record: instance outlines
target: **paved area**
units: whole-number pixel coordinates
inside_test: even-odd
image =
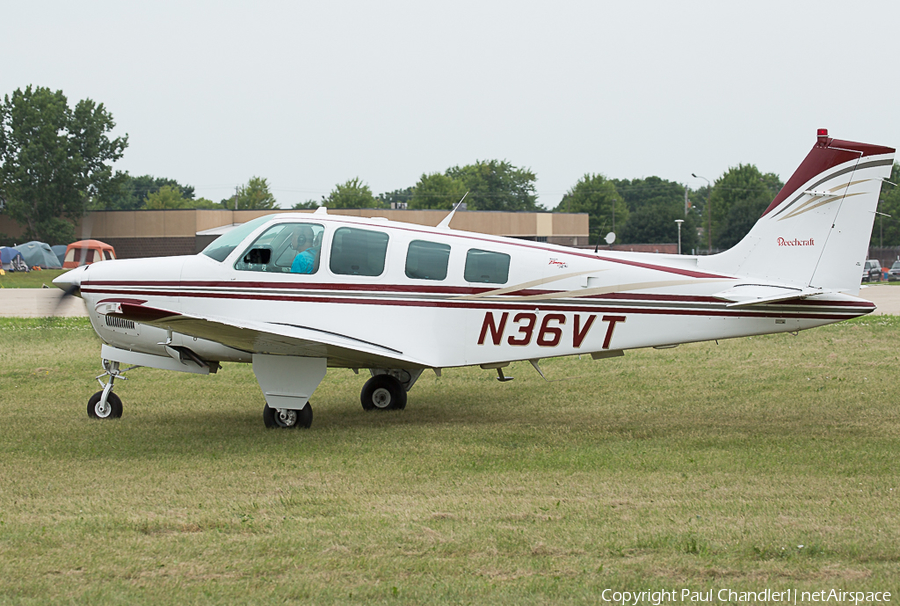
[[[874,313],[874,315],[900,315],[900,285],[874,284],[872,285],[863,285],[859,295],[860,297],[873,302],[877,305],[878,309]]]
[[[64,297],[63,291],[55,287],[46,289],[40,288],[24,288],[20,289],[8,288],[0,289],[0,317],[46,317],[50,316],[65,317],[87,317],[84,301],[79,297],[72,296]]]
[[[62,291],[56,288],[44,289],[8,289],[0,289],[0,317],[44,317],[51,316],[70,317],[87,316],[83,300],[77,297],[69,297],[61,298]],[[874,302],[878,307],[874,315],[900,315],[900,285],[872,284],[874,285],[864,285],[860,292],[860,297]]]

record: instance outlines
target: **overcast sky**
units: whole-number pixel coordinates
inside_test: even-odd
[[[496,158],[535,172],[539,202],[551,209],[586,172],[627,179],[655,175],[695,187],[706,184],[691,172],[715,180],[731,167],[746,162],[786,180],[815,142],[816,129],[825,126],[834,137],[893,146],[900,144],[896,33],[900,24],[900,1],[643,2],[468,0],[282,2],[266,0],[72,2],[68,0],[4,1],[0,29],[0,95],[31,84],[64,91],[71,105],[86,97],[105,104],[117,123],[116,134],[129,134],[129,146],[117,169],[169,178],[195,186],[197,196],[220,201],[253,176],[265,177],[282,207],[327,195],[337,184],[358,176],[377,194],[414,185],[422,174]]]

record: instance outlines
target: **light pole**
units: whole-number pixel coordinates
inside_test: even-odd
[[[708,254],[711,254],[711,185],[708,179],[702,176],[699,176],[692,172],[692,177],[702,179],[706,181],[708,185],[708,191],[706,207],[703,212],[707,215],[708,224],[707,228],[708,244]]]
[[[682,255],[681,246],[681,231],[682,223],[685,221],[682,219],[676,219],[675,221],[677,225],[678,231],[678,255]]]

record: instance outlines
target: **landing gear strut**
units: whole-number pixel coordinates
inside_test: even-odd
[[[112,391],[116,378],[126,379],[124,373],[139,366],[133,366],[123,370],[119,370],[119,363],[114,361],[102,360],[105,372],[96,378],[103,389],[92,395],[88,402],[87,409],[88,416],[95,419],[107,419],[120,418],[123,413],[123,407],[121,399]],[[109,375],[109,381],[105,384],[102,379]]]

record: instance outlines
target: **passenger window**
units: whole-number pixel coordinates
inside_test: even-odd
[[[330,264],[331,271],[336,274],[370,276],[378,276],[384,272],[387,246],[389,237],[386,233],[355,228],[343,227],[335,231],[331,249]]]
[[[446,279],[450,250],[450,245],[416,240],[410,243],[407,254],[405,271],[408,278],[434,280],[442,280]]]
[[[510,256],[506,254],[474,249],[470,249],[467,254],[464,275],[466,281],[474,282],[503,284],[507,282],[510,260]]]
[[[235,264],[236,270],[289,273],[314,274],[318,269],[324,227],[320,225],[304,223],[284,223],[275,225],[259,236]]]

